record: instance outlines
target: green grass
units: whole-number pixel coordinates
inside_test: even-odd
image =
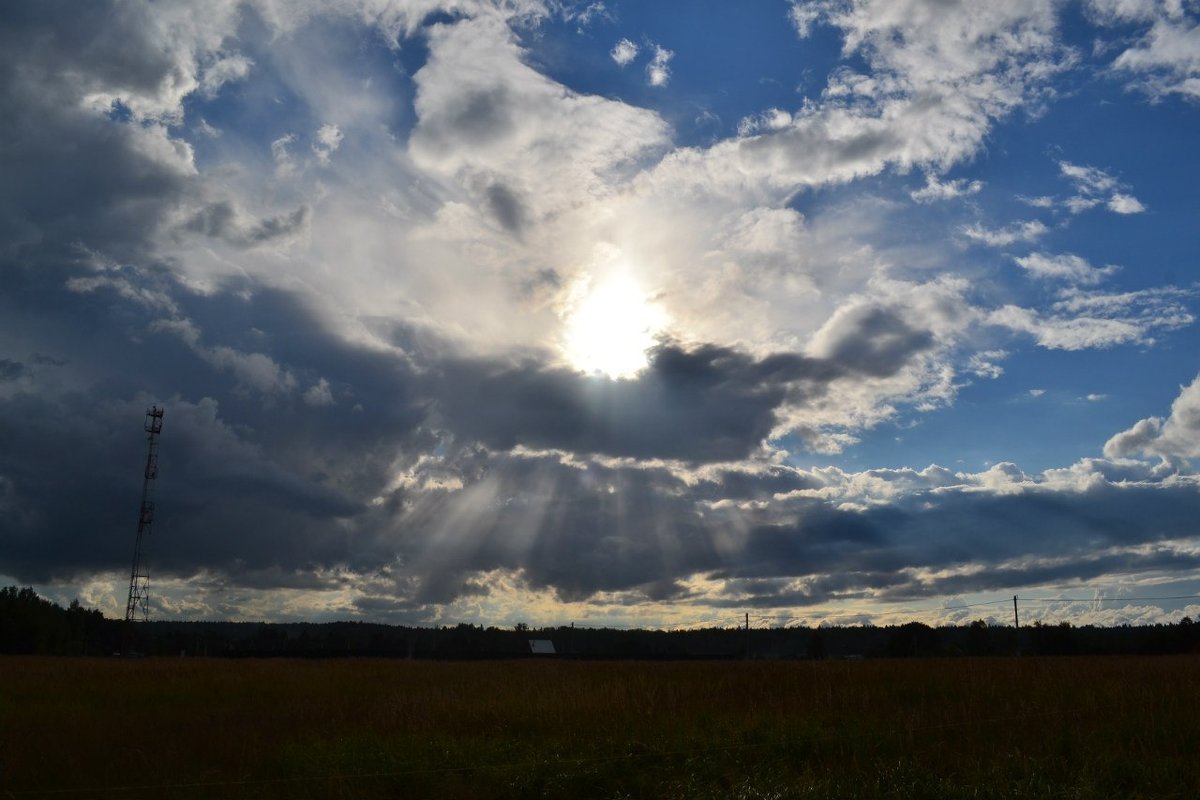
[[[276,798],[527,798],[1083,798],[1200,796],[1200,661],[1192,657],[838,662],[621,663],[536,661],[455,663],[355,660],[334,661],[110,660],[11,658],[0,660],[0,796],[120,796],[134,791],[117,787],[154,785],[142,796]]]

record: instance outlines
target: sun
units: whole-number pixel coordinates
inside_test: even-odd
[[[665,327],[667,319],[665,312],[631,276],[622,272],[597,279],[590,276],[581,280],[575,287],[565,315],[565,328],[562,348],[565,357],[572,366],[587,373],[604,375],[613,378],[632,377],[647,365],[647,351],[656,344],[656,337]]]

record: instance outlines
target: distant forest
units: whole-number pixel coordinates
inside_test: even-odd
[[[590,659],[820,659],[1035,655],[1138,654],[1200,654],[1200,625],[1185,617],[1176,624],[1110,627],[1035,624],[1017,629],[976,621],[967,625],[932,627],[916,622],[893,626],[751,628],[714,628],[670,631],[559,627],[506,629],[465,624],[428,628],[359,622],[279,623],[157,621],[130,623],[106,618],[97,610],[83,608],[76,600],[66,608],[39,596],[32,588],[0,588],[0,653],[93,656],[128,654],[155,656],[262,657],[391,657],[452,660],[535,657],[531,641],[552,642],[555,657]]]

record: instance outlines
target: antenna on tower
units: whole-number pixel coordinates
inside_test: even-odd
[[[158,437],[162,429],[164,410],[156,406],[151,406],[146,413],[144,429],[147,434],[147,452],[141,501],[125,618],[126,622],[149,620],[149,571],[143,563],[143,541],[150,534],[154,516],[153,481],[157,478],[158,460]]]

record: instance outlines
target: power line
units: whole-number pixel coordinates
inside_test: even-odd
[[[1005,604],[1009,602],[1008,598],[998,600],[950,606],[942,606],[929,610],[949,610],[962,609],[992,605]]]
[[[1091,603],[1145,601],[1161,601],[1191,599],[1200,599],[1200,593],[1190,595],[1163,596],[1153,597],[1138,597],[1134,596],[1109,598],[1021,598],[1021,603],[1047,603],[1056,602]]]

